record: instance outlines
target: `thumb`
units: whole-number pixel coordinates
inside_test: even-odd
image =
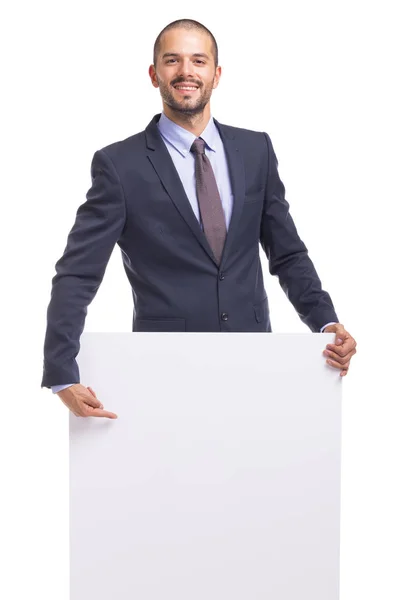
[[[335,344],[338,345],[342,345],[344,340],[344,332],[339,332],[341,333],[337,333],[336,336]]]

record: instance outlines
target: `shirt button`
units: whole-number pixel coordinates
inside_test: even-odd
[[[228,314],[226,313],[222,313],[221,316],[222,321],[227,321],[228,319]]]
[[[225,276],[223,272],[222,271],[219,275],[219,279],[222,280],[226,279],[225,278]]]

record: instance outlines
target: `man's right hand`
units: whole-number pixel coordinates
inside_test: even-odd
[[[98,400],[96,395],[92,388],[76,383],[56,393],[65,405],[70,409],[72,413],[79,417],[104,417],[112,419],[118,418],[116,414],[103,409],[102,403]]]

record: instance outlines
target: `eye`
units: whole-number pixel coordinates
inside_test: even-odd
[[[200,59],[196,59],[195,63],[196,62],[201,63],[201,64],[205,64],[205,61],[204,61]],[[169,63],[178,59],[171,58],[167,60],[166,63]]]

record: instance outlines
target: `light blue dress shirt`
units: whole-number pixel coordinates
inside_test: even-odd
[[[200,223],[199,207],[196,192],[195,169],[195,155],[189,151],[197,136],[172,121],[162,112],[157,125],[162,138],[170,154],[181,180],[187,196],[196,217]],[[205,154],[209,159],[214,172],[226,219],[226,226],[228,231],[233,207],[233,196],[230,181],[227,159],[221,137],[211,115],[210,120],[200,136],[205,142]],[[74,384],[52,386],[53,394]],[[333,323],[328,323],[321,328],[321,333],[327,326]]]

